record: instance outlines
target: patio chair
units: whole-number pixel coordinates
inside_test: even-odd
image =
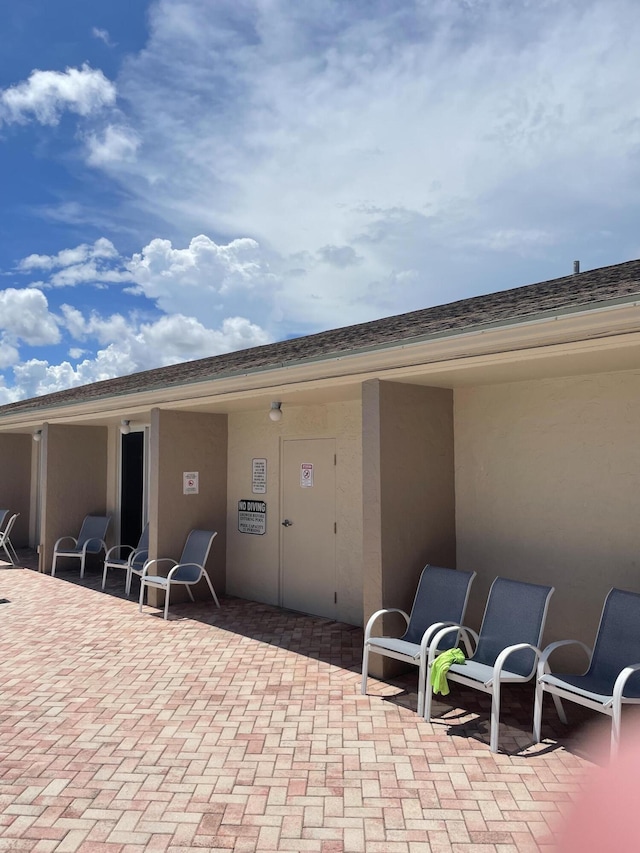
[[[0,530],[0,549],[4,550],[9,559],[10,563],[15,566],[18,562],[18,557],[10,538],[10,534],[16,520],[19,516],[19,513],[14,513],[8,520],[4,529]],[[5,516],[10,511],[4,511]]]
[[[429,681],[431,667],[446,633],[460,631],[462,637],[475,641],[475,651],[465,664],[452,664],[447,674],[447,679],[492,695],[490,737],[490,751],[497,752],[498,742],[501,684],[527,682],[534,676],[550,598],[554,591],[553,587],[538,585],[499,577],[494,580],[490,590],[479,635],[467,627],[460,626],[444,628],[434,636],[429,649],[427,675]],[[431,720],[432,692],[427,690],[424,716],[427,721]]]
[[[221,606],[210,579],[205,569],[206,563],[213,540],[217,536],[217,531],[192,530],[188,536],[179,561],[168,558],[153,559],[146,562],[141,575],[139,603],[139,610],[142,611],[145,587],[152,587],[161,589],[165,592],[164,613],[164,619],[167,620],[170,594],[171,585],[184,585],[192,601],[194,600],[190,587],[198,583],[201,578],[205,579],[217,607]],[[150,568],[164,562],[172,564],[167,577],[149,574]]]
[[[148,559],[149,541],[149,527],[148,522],[143,529],[136,546],[126,545],[117,545],[110,548],[106,553],[104,563],[102,590],[105,590],[108,569],[120,569],[126,572],[125,590],[127,597],[130,593],[132,573],[141,574],[145,563]]]
[[[84,577],[86,558],[88,554],[100,554],[103,550],[106,552],[105,538],[110,521],[111,516],[101,516],[87,515],[84,519],[77,539],[71,536],[60,537],[55,543],[54,548],[51,575],[55,576],[58,557],[80,559],[80,578]],[[71,546],[63,545],[67,542],[72,542]]]
[[[361,693],[366,695],[369,658],[370,652],[396,659],[418,667],[418,713],[422,715],[424,711],[427,655],[430,642],[436,632],[447,625],[459,624],[463,621],[470,589],[475,573],[427,565],[421,574],[410,615],[401,609],[389,608],[376,611],[369,619],[365,629],[362,665]],[[378,618],[389,613],[400,613],[406,622],[406,631],[400,638],[371,636],[373,627]],[[443,651],[454,646],[458,640],[456,633],[444,637],[438,650]]]
[[[611,742],[611,757],[615,756],[619,748],[622,705],[640,703],[640,594],[612,587],[605,600],[593,649],[578,640],[565,640],[552,643],[544,649],[539,661],[534,714],[534,738],[538,744],[541,740],[542,707],[545,691],[551,694],[561,721],[567,723],[561,700],[566,699],[612,717]],[[549,658],[556,649],[575,643],[584,649],[589,660],[587,670],[581,675],[550,672]]]

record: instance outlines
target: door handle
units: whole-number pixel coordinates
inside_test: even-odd
[[[292,526],[293,522],[288,519],[286,519],[282,522],[282,526],[287,527]]]

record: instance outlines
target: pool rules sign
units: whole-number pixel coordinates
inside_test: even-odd
[[[262,535],[266,533],[266,502],[246,499],[238,501],[238,530],[242,533],[257,535]]]

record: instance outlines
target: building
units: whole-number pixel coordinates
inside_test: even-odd
[[[150,556],[178,555],[190,528],[218,529],[208,569],[218,592],[278,605],[358,625],[380,606],[410,606],[419,570],[428,562],[478,571],[469,611],[470,623],[479,622],[490,583],[497,574],[556,585],[548,620],[547,639],[570,636],[592,641],[605,594],[612,585],[639,590],[640,580],[640,260],[630,262],[278,343],[122,377],[0,407],[0,505],[21,513],[14,542],[39,547],[41,571],[50,571],[53,544],[59,536],[77,531],[85,513],[112,513],[112,541],[134,541],[144,520],[150,520]],[[279,421],[269,417],[274,403],[281,403]]]

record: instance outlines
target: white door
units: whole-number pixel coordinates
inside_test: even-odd
[[[336,618],[337,604],[335,548],[336,527],[335,506],[335,439],[303,439],[283,441],[283,515],[281,520],[282,548],[282,607],[329,618]]]

